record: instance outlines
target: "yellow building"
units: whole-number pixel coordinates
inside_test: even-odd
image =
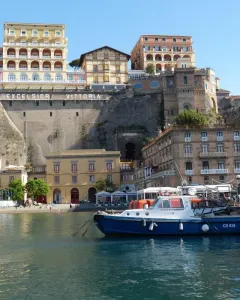
[[[65,25],[57,24],[40,24],[18,23],[4,23],[3,61],[3,86],[10,88],[28,88],[30,83],[32,87],[42,87],[46,89],[52,87],[57,87],[66,81],[67,61],[67,40],[65,37]]]
[[[97,190],[94,187],[95,182],[100,179],[107,179],[115,184],[118,189],[120,185],[120,151],[107,151],[103,149],[98,149],[92,150],[88,149],[86,150],[68,150],[63,152],[55,153],[46,156],[47,162],[47,182],[50,188],[49,194],[47,198],[48,203],[54,202],[55,203],[77,203],[81,200],[85,200],[87,199],[94,203],[96,199],[95,195]]]
[[[28,177],[24,167],[18,166],[9,166],[0,171],[0,189],[6,189],[9,187],[9,183],[13,180],[18,179],[20,179],[24,185],[25,183],[26,185]]]
[[[105,46],[100,48],[90,51],[81,55],[80,62],[79,66],[85,71],[87,82],[88,85],[95,84],[125,84],[128,80],[128,62],[131,56],[127,54],[120,51],[107,46]]]

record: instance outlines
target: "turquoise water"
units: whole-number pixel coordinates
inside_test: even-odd
[[[74,237],[72,235],[82,224],[92,216],[88,213],[75,213],[43,214],[6,214],[0,215],[0,299],[71,299],[88,299],[105,300],[124,299],[129,300],[144,299],[240,299],[240,237],[157,238],[107,239],[92,225],[84,237],[80,236],[83,231]]]

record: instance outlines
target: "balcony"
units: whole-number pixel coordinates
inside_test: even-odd
[[[184,157],[193,157],[193,153],[184,153]]]
[[[11,58],[15,58],[17,56],[14,54],[8,54],[7,57]]]
[[[217,141],[220,141],[218,142],[223,141],[223,136],[217,136]]]
[[[185,137],[185,142],[191,142],[191,137]]]
[[[208,158],[206,157],[212,158],[227,157],[227,152],[200,152],[199,157],[202,158]]]
[[[239,141],[240,140],[240,136],[234,136],[234,141]]]
[[[190,176],[194,175],[194,170],[185,170],[185,175]]]
[[[234,173],[240,173],[240,168],[234,168]]]
[[[233,156],[240,156],[240,151],[235,151],[233,154]]]
[[[208,141],[208,137],[203,137],[200,139],[204,142]]]
[[[55,59],[62,59],[64,57],[61,55],[57,56],[54,56]]]
[[[217,174],[228,174],[228,169],[203,169],[200,171],[201,175]]]

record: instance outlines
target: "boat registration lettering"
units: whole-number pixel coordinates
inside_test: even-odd
[[[223,224],[223,228],[235,228],[236,226],[236,224]]]

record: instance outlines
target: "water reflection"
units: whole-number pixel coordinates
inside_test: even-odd
[[[239,286],[240,270],[240,237],[208,237],[158,238],[139,238],[123,239],[104,238],[94,226],[90,226],[85,238],[81,237],[83,230],[73,238],[72,234],[90,218],[90,214],[73,213],[59,214],[42,214],[10,215],[2,215],[0,223],[0,299],[116,299],[195,299],[199,297],[206,299],[235,299],[240,296]]]

